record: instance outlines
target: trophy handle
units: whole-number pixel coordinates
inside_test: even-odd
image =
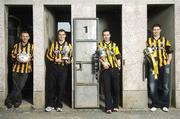
[[[77,63],[76,64],[76,71],[81,71],[82,69],[82,64],[83,63],[79,62]]]

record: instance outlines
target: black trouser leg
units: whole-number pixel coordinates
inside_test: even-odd
[[[105,98],[105,109],[107,110],[112,109],[112,102],[111,87],[111,72],[109,69],[107,70],[102,71],[101,77],[102,79],[104,92]]]
[[[112,79],[111,77],[112,85],[112,93],[113,97],[112,95],[113,99],[113,107],[115,108],[119,108],[120,94],[120,83],[119,85],[120,81],[119,82],[120,78],[120,71],[117,69],[113,69],[112,72]]]
[[[58,71],[57,86],[57,105],[55,106],[62,108],[63,106],[62,102],[63,100],[64,95],[65,85],[67,78],[67,68],[65,67],[60,67]]]
[[[46,91],[46,97],[47,101],[46,106],[49,106],[54,107],[55,105],[56,91],[56,81],[57,75],[56,77],[57,74],[54,70],[54,64],[50,64],[52,65],[50,69],[49,68],[48,73],[46,81],[46,89],[47,93]]]
[[[28,74],[24,73],[16,73],[14,72],[12,77],[13,79],[13,87],[12,91],[8,97],[6,101],[9,103],[21,103],[22,101],[22,89],[24,88],[26,81],[28,77]]]

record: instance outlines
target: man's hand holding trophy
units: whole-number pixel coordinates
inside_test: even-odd
[[[71,64],[69,55],[70,51],[70,47],[66,44],[68,43],[66,41],[63,49],[61,52],[59,50],[55,50],[54,53],[57,54],[61,53],[63,56],[62,58],[55,59],[55,62],[61,63],[65,62],[66,64],[70,64],[70,62]]]
[[[31,61],[32,60],[32,56],[26,53],[27,52],[24,52],[17,54],[17,61],[21,63],[26,63]]]
[[[106,56],[106,52],[104,48],[99,48],[98,51],[98,55],[99,53],[101,63],[104,69],[109,69],[110,65],[105,59],[107,55]]]
[[[153,73],[156,80],[158,77],[159,72],[158,69],[158,65],[153,54],[154,52],[152,48],[148,47],[146,49],[145,47],[144,53],[147,59],[150,63],[152,68],[153,68]]]
[[[65,45],[62,52],[63,56],[63,58],[62,58],[65,62],[66,64],[70,64],[70,59],[69,55],[70,51],[70,48],[67,44],[67,42],[65,42]]]

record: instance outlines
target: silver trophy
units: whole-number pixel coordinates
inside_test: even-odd
[[[99,47],[98,52],[99,55],[106,65],[110,65],[106,60],[106,55],[107,57],[106,50],[105,48],[100,48]]]
[[[147,47],[146,49],[145,47],[144,54],[147,56],[153,54],[153,49],[149,47]]]
[[[154,53],[154,51],[151,47],[147,47],[146,49],[145,47],[144,53],[148,60],[151,64],[151,67],[153,67],[153,72],[155,80],[156,78],[157,80],[159,72],[158,69],[158,64],[155,59],[155,57],[153,53]]]
[[[113,56],[114,54],[113,50],[108,50],[108,55]]]
[[[155,64],[155,59],[153,55],[153,51],[154,52],[152,48],[150,47],[148,47],[144,49],[144,55],[148,58],[146,59],[150,59],[148,60],[151,64],[152,63],[154,62]]]
[[[102,57],[106,57],[106,55],[107,57],[106,52],[104,48],[99,48],[98,51],[99,56]]]
[[[28,62],[30,57],[26,52],[23,52],[19,54],[18,58],[20,62]]]
[[[65,45],[62,51],[63,57],[62,59],[66,60],[70,59],[69,56],[70,49],[68,45],[67,46],[67,42],[65,42]]]

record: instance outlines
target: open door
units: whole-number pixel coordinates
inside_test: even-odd
[[[99,88],[98,77],[99,79],[98,72],[98,61],[95,57],[95,53],[97,49],[98,43],[98,31],[98,19],[94,18],[95,19],[90,18],[84,19],[78,18],[80,19],[74,19],[73,23],[74,29],[74,41],[73,45],[74,49],[73,59],[74,67],[74,103],[75,108],[90,108],[99,107]]]

